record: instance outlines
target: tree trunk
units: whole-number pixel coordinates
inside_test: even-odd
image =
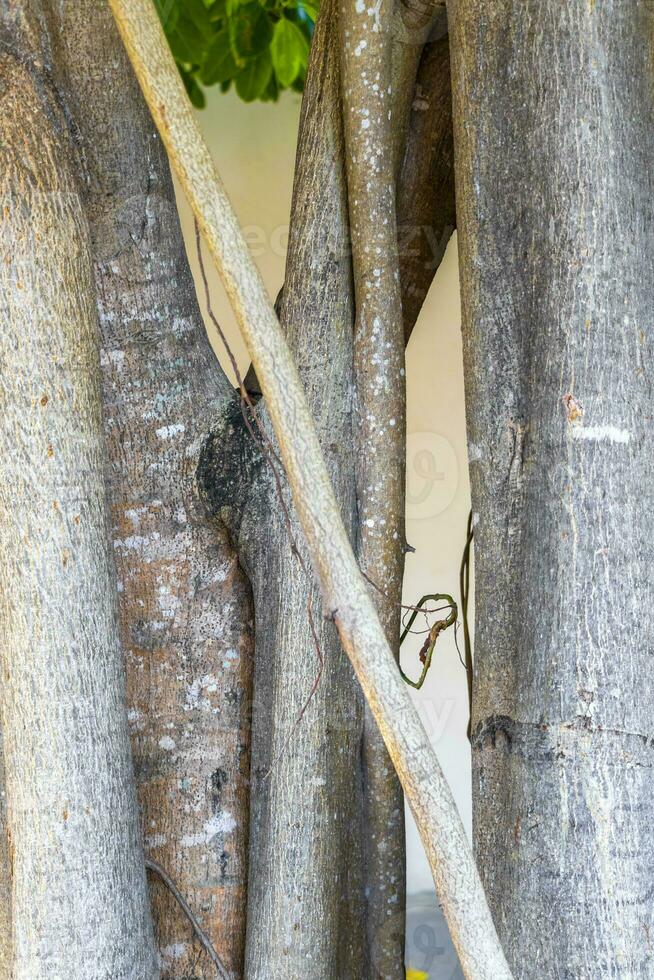
[[[146,853],[163,866],[184,894],[227,968],[238,978],[243,970],[249,817],[249,756],[253,614],[249,586],[221,521],[208,513],[199,491],[207,450],[234,464],[228,444],[235,397],[209,346],[186,257],[165,153],[139,90],[107,5],[93,0],[75,0],[61,8],[58,32],[66,68],[71,110],[76,126],[91,230],[102,339],[102,372],[112,514],[112,538],[119,579],[121,635],[126,661],[129,716]],[[215,967],[195,940],[190,926],[161,881],[150,882],[163,978],[202,980],[215,977]]]
[[[323,618],[320,591],[314,582],[298,522],[291,517],[292,532],[305,558],[306,572],[294,556],[286,522],[268,469],[260,491],[250,495],[240,532],[240,544],[253,584],[256,614],[256,663],[253,732],[252,818],[246,971],[249,980],[278,980],[306,975],[314,980],[359,980],[362,974],[361,798],[359,764],[363,700],[332,623]],[[325,3],[313,43],[301,118],[286,274],[280,309],[281,320],[298,365],[330,465],[345,525],[352,535],[355,509],[351,428],[353,299],[347,229],[347,211],[339,96],[338,39],[334,3]],[[297,722],[320,669],[308,617],[309,602],[317,626],[324,671],[303,717]]]
[[[362,570],[372,582],[371,596],[395,656],[399,656],[400,612],[405,549],[406,388],[404,362],[404,336],[397,246],[395,182],[396,163],[392,145],[391,24],[392,0],[385,0],[373,8],[346,2],[340,12],[342,44],[342,93],[349,211],[356,307],[354,342],[354,397],[353,436],[357,498],[357,559]],[[362,745],[364,881],[366,932],[366,977],[405,980],[404,945],[406,903],[404,801],[399,781],[370,708],[366,705]]]
[[[651,734],[654,728],[654,684],[650,667],[653,620],[650,580],[654,556],[651,461],[654,456],[651,317],[654,294],[654,124],[653,5],[645,0],[527,0],[496,0],[481,6],[472,0],[451,0],[454,100],[469,443],[475,530],[477,624],[473,727],[474,832],[479,865],[505,951],[518,978],[649,977],[654,969],[651,887],[654,859]]]
[[[456,224],[453,135],[449,43],[446,19],[441,16],[437,20],[429,43],[425,45],[418,67],[414,94],[407,126],[407,136],[397,190],[398,246],[405,339],[407,343]]]
[[[87,225],[72,167],[67,123],[47,66],[52,65],[43,11],[36,3],[4,3],[0,20],[2,99],[0,162],[2,204],[0,290],[2,313],[0,411],[0,510],[2,669],[2,709],[8,821],[11,844],[13,941],[12,977],[17,980],[58,977],[73,980],[138,980],[157,977],[124,704],[124,682],[116,615],[116,584],[106,527],[104,479],[105,453],[101,414],[97,322]]]
[[[192,113],[189,101],[154,8],[145,0],[109,0],[122,36],[149,106],[225,286],[261,386],[287,478],[296,513],[322,591],[325,618],[333,622],[384,739],[414,814],[465,975],[483,980],[511,979],[456,806],[403,681],[355,558],[306,393],[279,320],[253,262],[222,183]],[[313,631],[318,660],[322,660],[317,631]]]

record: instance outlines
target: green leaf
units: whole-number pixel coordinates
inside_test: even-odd
[[[305,85],[306,81],[306,74],[303,72],[294,80],[291,86],[292,90],[301,94],[304,90]]]
[[[268,84],[259,97],[263,101],[277,101],[279,97],[279,85],[274,72],[272,72]]]
[[[263,53],[250,60],[236,77],[235,81],[237,93],[243,101],[248,102],[254,101],[266,90],[272,74],[273,68],[270,52],[267,48]]]
[[[262,54],[269,46],[272,34],[272,29],[269,18],[258,2],[251,2],[237,8],[228,21],[233,54],[237,63],[246,61],[255,56]]]
[[[317,19],[319,11],[318,3],[314,4],[305,0],[301,0],[298,6],[302,10],[306,12],[311,20],[315,23]]]
[[[214,1],[209,8],[209,15],[212,23],[223,20],[227,17],[227,4],[226,0],[214,0]]]
[[[187,17],[193,24],[206,41],[211,36],[212,30],[211,18],[203,0],[182,0],[183,9]]]
[[[307,61],[309,49],[308,42],[298,27],[288,19],[282,18],[276,23],[270,48],[272,60],[276,75],[281,85],[285,87],[290,86],[303,69]]]
[[[181,11],[174,30],[169,33],[168,38],[172,52],[177,61],[187,64],[200,64],[203,60],[206,43],[203,35],[196,26],[186,15],[185,11]]]
[[[182,71],[181,75],[191,102],[196,108],[201,109],[205,107],[206,101],[204,94],[194,77],[190,74]]]
[[[166,31],[170,31],[174,29],[179,15],[179,7],[176,0],[154,0],[160,20]]]
[[[228,29],[224,28],[216,35],[207,49],[204,62],[201,71],[201,80],[206,86],[224,82],[235,76],[239,70],[233,57]]]

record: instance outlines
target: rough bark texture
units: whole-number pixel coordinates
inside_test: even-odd
[[[126,662],[129,717],[146,852],[167,870],[190,904],[227,968],[238,978],[243,969],[249,816],[249,732],[251,703],[252,609],[249,587],[221,522],[208,513],[201,495],[208,454],[236,464],[228,446],[234,397],[206,338],[185,253],[166,156],[136,82],[108,7],[93,0],[72,0],[64,6],[54,5],[71,117],[74,121],[91,231],[102,340],[102,373],[112,521],[111,533],[119,581],[121,636]],[[216,972],[174,899],[157,878],[150,885],[163,978],[178,980],[213,978]]]
[[[392,152],[391,19],[392,3],[388,0],[370,9],[347,0],[340,9],[342,44],[342,91],[350,226],[356,305],[354,344],[354,401],[353,434],[357,498],[357,555],[362,571],[379,586],[370,592],[391,648],[398,657],[405,541],[404,510],[406,440],[406,412],[403,326],[395,217],[395,163]],[[362,749],[366,947],[366,976],[391,980],[404,978],[405,843],[403,794],[378,727],[366,705]]]
[[[283,332],[248,249],[196,121],[154,8],[145,0],[109,0],[131,59],[153,115],[220,273],[258,377],[289,484],[297,517],[322,590],[324,614],[337,625],[339,636],[373,712],[414,813],[464,973],[475,980],[509,980],[511,975],[499,943],[468,843],[452,797],[426,733],[412,703],[358,567],[304,389]],[[307,388],[315,401],[320,382],[314,373]],[[315,839],[300,835],[297,842],[315,847]],[[289,684],[284,675],[279,683]]]
[[[0,980],[11,980],[11,955],[12,951],[11,934],[12,926],[11,903],[11,865],[8,835],[4,759],[2,744],[2,733],[0,727]]]
[[[395,171],[399,169],[403,158],[418,70],[424,47],[430,40],[440,36],[446,31],[447,17],[445,0],[394,0],[393,5],[391,32],[391,94],[393,124],[390,137]]]
[[[405,339],[407,343],[456,223],[452,110],[449,45],[445,18],[441,18],[424,49],[420,60],[407,128],[407,137],[397,190],[398,245]]]
[[[654,972],[652,880],[654,869],[652,742],[654,723],[651,578],[654,555],[652,332],[654,257],[654,6],[644,0],[528,0],[496,0],[481,6],[474,0],[455,0],[450,4],[467,397],[475,539],[477,625],[473,727],[474,831],[479,864],[496,923],[516,976],[529,979],[649,977]]]
[[[308,975],[313,980],[358,980],[362,975],[362,901],[359,760],[363,700],[332,623],[322,618],[320,591],[314,582],[297,520],[292,518],[293,533],[305,555],[306,573],[295,558],[270,473],[261,492],[250,496],[239,539],[252,579],[255,598],[257,647],[253,728],[253,798],[246,972],[249,980],[271,980]],[[335,13],[332,3],[326,3],[316,31],[301,118],[288,256],[280,316],[314,414],[345,524],[353,534],[354,502],[353,455],[351,428],[353,299],[348,237]],[[308,600],[316,617],[324,665],[321,680],[299,725],[294,727],[318,673],[318,660],[308,621]]]
[[[72,980],[141,980],[158,977],[140,841],[124,700],[124,680],[116,614],[116,581],[106,529],[104,477],[105,453],[101,413],[97,323],[87,224],[72,169],[67,123],[52,81],[45,20],[38,4],[11,2],[0,6],[0,199],[2,203],[0,242],[0,376],[0,497],[2,714],[9,828],[11,843],[13,939],[12,974],[14,980],[65,978]]]

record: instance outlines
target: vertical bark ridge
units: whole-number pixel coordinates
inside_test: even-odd
[[[358,515],[357,556],[362,570],[384,591],[373,589],[372,596],[391,648],[398,657],[405,536],[404,511],[406,435],[404,340],[396,233],[395,164],[392,152],[391,22],[392,2],[386,1],[372,9],[346,0],[340,11],[342,43],[342,88],[349,208],[356,307],[354,342],[354,374],[355,408],[353,430]],[[366,705],[362,749],[364,797],[364,872],[367,945],[365,975],[386,980],[404,980],[405,863],[404,800],[400,784],[373,716]]]
[[[158,977],[139,832],[124,701],[124,679],[117,626],[115,574],[107,538],[104,483],[105,449],[102,427],[97,323],[87,223],[73,171],[66,121],[50,74],[40,6],[9,3],[0,11],[0,198],[2,202],[0,241],[1,368],[0,497],[2,710],[8,820],[12,854],[13,977],[17,980],[58,977],[101,980],[129,980]]]
[[[651,582],[654,506],[650,464],[654,454],[651,321],[654,290],[654,63],[654,8],[650,2],[498,0],[481,6],[471,0],[450,3],[466,380],[476,559],[476,655],[473,726],[474,832],[479,865],[503,946],[518,978],[631,977],[652,975],[654,840],[651,821],[654,711]]]
[[[293,532],[307,563],[307,576],[294,557],[275,489],[270,479],[248,503],[240,538],[255,595],[257,645],[253,729],[253,789],[246,971],[249,980],[282,980],[309,975],[313,980],[361,980],[363,931],[360,832],[359,752],[363,701],[332,622],[322,617],[320,589],[314,583],[299,525],[293,516]],[[327,0],[320,15],[313,43],[301,117],[286,275],[279,315],[298,365],[328,461],[346,526],[353,533],[354,493],[351,422],[353,301],[347,231],[347,210],[339,97],[338,42],[333,1]],[[317,655],[308,622],[307,602],[310,598],[318,628],[324,664],[321,680],[300,723],[294,727],[318,673]]]
[[[135,80],[108,7],[93,0],[76,0],[57,10],[59,42],[86,190],[102,338],[102,372],[113,544],[119,579],[122,644],[126,661],[129,717],[146,852],[166,869],[186,897],[227,968],[239,978],[243,967],[249,819],[249,761],[253,620],[250,589],[224,525],[205,508],[197,473],[209,453],[225,459],[223,480],[235,480],[225,426],[232,413],[233,393],[210,348],[186,258],[166,156]],[[150,884],[162,973],[169,980],[209,980],[216,973],[169,892],[155,878]]]

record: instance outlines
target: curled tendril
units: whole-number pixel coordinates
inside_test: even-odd
[[[445,630],[456,623],[458,612],[457,604],[451,596],[447,594],[424,595],[415,608],[407,622],[400,638],[400,647],[411,630],[413,623],[427,601],[446,603],[445,608],[449,608],[450,612],[446,618],[437,621],[431,627],[419,654],[419,659],[423,665],[421,674],[417,682],[407,676],[400,665],[400,673],[405,682],[416,689],[421,689],[430,666],[438,637]]]

